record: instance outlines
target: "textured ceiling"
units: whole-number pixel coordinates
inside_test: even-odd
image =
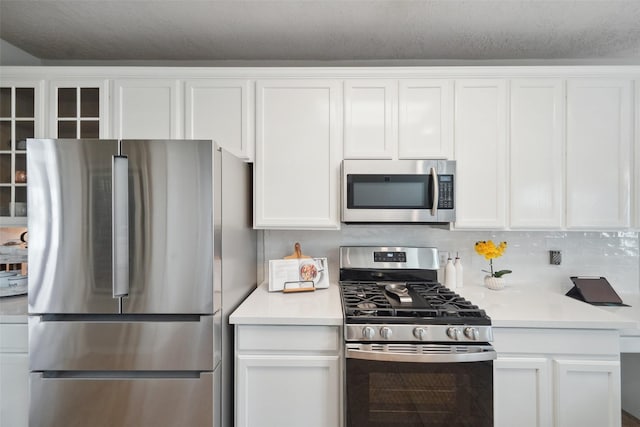
[[[130,0],[126,1],[69,0],[0,0],[0,38],[41,59],[48,60],[303,60],[328,61],[373,60],[493,60],[622,59],[640,62],[640,0],[563,0],[559,1],[525,0],[434,0],[382,0],[378,1],[360,0],[322,1],[313,0],[257,1]]]

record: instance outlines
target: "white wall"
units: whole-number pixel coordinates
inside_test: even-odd
[[[38,58],[11,44],[0,38],[0,65],[13,66],[27,66],[42,65],[42,61]]]
[[[368,226],[343,224],[342,231],[287,231],[265,230],[262,250],[265,260],[281,258],[291,253],[295,242],[300,242],[304,254],[312,256],[328,256],[330,267],[330,278],[337,281],[339,263],[338,248],[342,245],[378,245],[385,244],[415,246],[431,246],[443,251],[459,252],[464,264],[464,282],[480,284],[485,273],[480,270],[488,268],[488,262],[474,252],[474,243],[479,240],[508,241],[508,247],[504,256],[493,261],[496,269],[510,269],[514,272],[506,277],[510,285],[550,286],[568,290],[572,285],[569,277],[577,275],[605,276],[619,293],[640,293],[639,275],[640,265],[638,232],[558,232],[542,231],[532,232],[452,231],[418,225]],[[562,250],[562,264],[558,266],[550,265],[548,250]]]

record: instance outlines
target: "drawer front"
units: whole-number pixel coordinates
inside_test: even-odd
[[[29,425],[41,427],[89,427],[146,427],[207,426],[213,425],[214,410],[213,401],[214,373],[202,373],[199,378],[101,378],[97,379],[83,378],[45,378],[39,373],[31,373],[30,378],[31,395],[29,413]]]
[[[28,329],[26,324],[0,324],[0,352],[9,353],[26,353],[28,350]]]
[[[92,371],[126,370],[211,371],[214,367],[214,339],[213,316],[201,316],[198,321],[41,321],[40,317],[34,316],[29,318],[29,335],[30,371],[65,371],[69,370]]]
[[[328,352],[335,354],[341,351],[341,344],[340,327],[335,326],[306,326],[284,325],[271,326],[255,325],[237,325],[237,351],[263,351],[286,352]]]

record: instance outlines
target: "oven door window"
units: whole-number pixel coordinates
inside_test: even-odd
[[[431,209],[433,202],[433,178],[429,175],[421,175],[417,174],[405,175],[349,174],[347,178],[347,208],[352,209]]]
[[[386,427],[451,426],[488,427],[493,426],[493,376],[492,361],[455,363],[421,363],[387,362],[347,359],[347,427]]]

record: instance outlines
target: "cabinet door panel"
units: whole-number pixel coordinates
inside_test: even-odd
[[[334,427],[342,425],[340,412],[341,386],[339,379],[340,356],[241,356],[237,356],[237,375],[236,426],[241,427]]]
[[[339,179],[342,144],[339,138],[341,127],[340,118],[340,82],[327,80],[276,80],[257,82],[257,93],[256,161],[254,171],[255,191],[254,224],[256,228],[339,229]]]
[[[434,79],[401,80],[399,91],[399,142],[398,157],[402,159],[441,158],[453,158],[453,152],[453,86],[451,81]]]
[[[0,426],[25,427],[28,425],[28,404],[29,400],[28,385],[29,387],[28,357],[27,353],[0,353]]]
[[[137,79],[133,80],[115,80],[114,85],[114,134],[117,139],[178,139],[182,137],[182,129],[179,114],[179,102],[178,98],[179,90],[178,81],[173,79]]]
[[[108,138],[110,129],[107,116],[108,94],[108,81],[101,79],[57,79],[49,82],[50,96],[49,104],[50,108],[49,114],[50,132],[52,138]]]
[[[539,79],[537,80],[514,80],[511,85],[510,192],[510,223],[512,228],[558,228],[563,225],[564,139],[563,116],[564,106],[562,81],[553,79]]]
[[[631,82],[624,80],[597,80],[582,79],[569,81],[567,91],[567,228],[577,228],[628,227],[630,223],[630,165],[632,128],[631,113]]]
[[[373,158],[390,159],[394,157],[397,143],[397,82],[384,80],[349,80],[344,83],[345,125],[344,159]]]
[[[455,228],[504,228],[506,224],[505,216],[506,182],[506,81],[493,79],[456,81],[455,94],[455,157],[457,164],[456,202],[457,206]]]
[[[248,161],[253,161],[252,128],[249,117],[250,81],[242,79],[208,79],[204,80],[186,81],[185,100],[185,114],[186,120],[185,131],[187,139],[211,139],[236,156]]]
[[[621,425],[620,372],[620,361],[610,361],[555,360],[555,382],[556,400],[555,425],[566,427],[603,426],[617,426]]]
[[[549,361],[544,358],[500,358],[494,362],[494,412],[495,416],[494,425],[498,427],[509,427],[517,425],[523,427],[542,427],[551,425],[552,415],[552,402]]]

